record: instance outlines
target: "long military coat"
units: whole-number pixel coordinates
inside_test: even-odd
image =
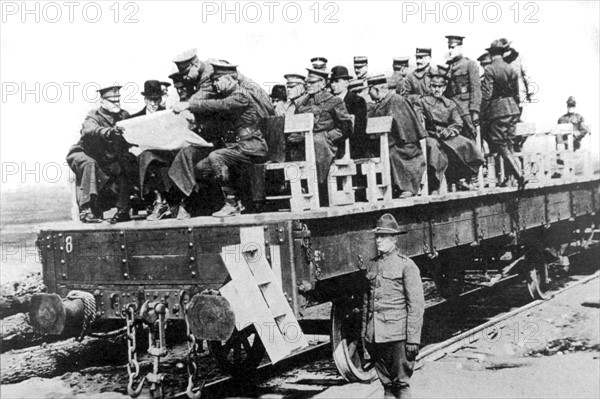
[[[516,73],[500,56],[492,60],[492,64],[485,66],[482,87],[482,116],[486,119],[490,120],[513,115],[519,115],[520,111],[518,106],[519,94],[518,77]]]
[[[479,68],[476,62],[465,57],[461,56],[450,63],[449,76],[449,85],[447,93],[448,98],[452,99],[458,105],[461,116],[466,116],[472,111],[480,112],[482,97],[481,86],[481,82],[479,74]]]

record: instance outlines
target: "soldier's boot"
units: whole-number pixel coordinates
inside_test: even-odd
[[[240,215],[243,210],[245,209],[240,200],[236,199],[236,197],[232,195],[228,195],[225,200],[225,204],[221,210],[212,214],[213,217],[227,217]]]
[[[151,221],[155,221],[163,219],[170,218],[171,216],[170,206],[165,202],[155,201],[152,211],[145,220]]]
[[[500,154],[504,160],[506,165],[510,172],[510,174],[516,178],[518,185],[520,189],[524,188],[524,187],[527,182],[521,173],[516,159],[514,155],[510,149],[506,147],[502,147],[499,151]],[[501,185],[501,186],[505,187],[509,179],[508,175],[505,180]]]
[[[99,223],[103,221],[102,217],[102,213],[96,204],[95,197],[92,197],[88,203],[81,206],[80,211],[79,218],[82,223]]]

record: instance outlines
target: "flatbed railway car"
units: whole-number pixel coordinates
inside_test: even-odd
[[[442,296],[451,300],[463,292],[465,271],[476,269],[503,277],[521,273],[532,296],[543,299],[545,288],[553,276],[567,267],[566,253],[596,244],[600,195],[600,176],[593,166],[593,156],[587,153],[545,152],[519,154],[524,166],[532,164],[530,183],[523,189],[494,187],[493,180],[501,165],[492,165],[493,156],[480,176],[478,190],[392,200],[385,149],[388,118],[369,119],[370,133],[379,135],[382,150],[379,160],[337,160],[339,183],[330,185],[329,197],[340,201],[328,207],[314,206],[311,174],[289,198],[291,211],[257,213],[228,218],[199,217],[186,220],[168,220],[157,222],[135,221],[114,225],[88,225],[67,221],[40,232],[38,241],[48,293],[34,295],[30,312],[31,323],[39,332],[58,334],[74,326],[85,331],[109,322],[127,325],[129,361],[129,395],[139,396],[145,379],[153,393],[159,392],[163,376],[158,361],[165,353],[165,322],[185,324],[192,355],[203,340],[223,370],[236,375],[257,367],[266,353],[274,364],[306,346],[306,309],[331,300],[331,339],[334,359],[341,374],[349,381],[369,381],[375,377],[361,343],[361,310],[365,288],[363,276],[366,262],[377,254],[372,231],[375,221],[384,213],[392,213],[406,233],[399,242],[401,252],[414,259],[423,274],[432,278]],[[153,372],[142,378],[136,358],[135,331],[143,325],[150,329],[150,352],[157,360]],[[367,180],[367,202],[356,202],[347,178],[358,171],[364,174],[374,168],[379,175]],[[199,397],[202,384],[190,365],[188,397]],[[535,127],[521,127],[528,135],[553,139],[552,134],[564,134],[566,126],[534,133]],[[307,151],[311,150],[312,117],[307,117],[306,129]],[[293,168],[303,176],[305,164],[294,164]],[[266,164],[265,170],[276,170],[279,166]]]

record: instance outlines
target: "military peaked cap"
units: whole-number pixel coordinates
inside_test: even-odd
[[[327,70],[323,70],[311,68],[307,68],[305,69],[309,72],[308,73],[307,81],[312,82],[314,82],[316,78],[317,79],[324,79],[326,82],[329,76],[329,72]]]
[[[228,75],[237,73],[237,65],[229,64],[228,62],[224,61],[218,61],[220,62],[210,63],[213,67],[213,72],[211,75],[211,79],[217,78],[224,75]]]
[[[567,100],[567,106],[575,107],[576,105],[576,100],[574,96],[569,96]]]
[[[387,79],[385,75],[382,74],[367,78],[367,84],[369,87],[382,84],[386,84],[387,86]]]
[[[416,56],[431,56],[432,51],[431,48],[417,48],[416,51]]]
[[[365,56],[355,56],[354,59],[354,65],[357,66],[367,65],[368,63],[368,58]]]
[[[122,86],[116,85],[111,85],[113,86],[108,86],[97,90],[101,97],[103,98],[120,97],[119,89],[123,87]]]
[[[349,91],[354,92],[360,91],[365,88],[364,84],[364,80],[358,79],[354,79],[356,80],[353,80],[349,83],[348,88]]]
[[[462,45],[463,43],[464,36],[454,35],[446,35],[448,36],[444,36],[448,39],[448,44],[455,44]]]
[[[409,63],[409,57],[407,56],[403,56],[401,57],[397,57],[393,58],[393,66],[400,65],[408,65]]]
[[[326,59],[328,58],[320,57],[315,57],[310,60],[314,69],[317,69],[322,70],[326,69],[328,60]]]

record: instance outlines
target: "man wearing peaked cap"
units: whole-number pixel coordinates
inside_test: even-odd
[[[357,80],[366,80],[368,75],[368,58],[365,56],[354,56],[354,69]],[[372,106],[373,102],[368,93],[368,88],[365,87],[363,90],[358,93],[366,102],[369,110]]]
[[[409,57],[404,56],[402,57],[394,57],[392,66],[393,72],[391,79],[392,82],[390,86],[391,89],[395,89],[398,94],[404,95],[404,89],[407,73],[408,73]]]
[[[275,111],[277,115],[293,115],[296,111],[297,104],[301,102],[306,97],[305,92],[306,77],[303,75],[295,73],[283,75],[286,80],[286,95],[287,99],[280,109]]]
[[[96,223],[102,221],[103,212],[117,206],[117,212],[108,222],[113,223],[130,220],[130,197],[136,182],[137,168],[136,159],[129,151],[130,146],[122,136],[124,129],[116,126],[117,122],[129,118],[129,113],[120,107],[120,86],[109,86],[98,90],[100,94],[100,107],[89,112],[82,124],[80,141],[70,148],[66,160],[76,177],[77,197],[80,213],[80,221],[84,223]]]
[[[491,58],[488,52],[486,50],[479,58],[478,56],[477,60],[482,68],[484,68],[488,65],[491,64]],[[483,75],[480,76],[483,77]]]
[[[408,100],[389,89],[386,77],[382,75],[367,78],[369,93],[375,103],[374,108],[368,112],[368,117],[392,116],[394,120],[392,131],[389,136],[390,156],[390,163],[394,188],[399,194],[400,198],[407,198],[417,194],[420,188],[420,184],[426,165],[424,156],[419,141],[427,136],[426,132],[419,117]]]
[[[351,118],[343,101],[339,98],[332,95],[327,89],[328,72],[311,68],[306,68],[308,72],[306,83],[307,96],[302,98],[302,102],[297,103],[296,114],[312,113],[318,116],[314,120],[313,127],[317,174],[317,178],[320,185],[319,190],[322,207],[327,205],[327,180],[330,167],[337,154],[338,148],[351,134],[353,128]],[[293,162],[304,158],[303,139],[302,142],[290,142],[291,149],[290,154]],[[292,137],[288,137],[288,140],[296,140]]]
[[[315,57],[310,60],[313,68],[315,69],[322,70],[326,70],[327,68],[327,62],[328,62],[327,58],[321,57]]]
[[[188,108],[193,113],[206,118],[218,116],[220,122],[214,133],[218,135],[218,139],[225,146],[211,152],[208,156],[198,162],[195,167],[195,175],[206,181],[214,180],[220,184],[226,203],[220,211],[213,213],[213,217],[225,217],[238,215],[245,209],[242,203],[243,189],[249,189],[243,186],[243,182],[248,180],[243,178],[243,172],[249,165],[264,162],[268,154],[267,145],[263,137],[260,125],[260,117],[257,103],[248,91],[240,86],[237,73],[237,66],[222,62],[212,62],[213,70],[211,80],[216,92],[216,99],[197,99],[193,97],[186,103],[178,103],[173,109],[176,114]],[[186,192],[186,187],[179,187],[186,196],[190,195],[193,188]],[[184,213],[179,218],[189,217],[189,211],[183,206]]]
[[[511,175],[515,177],[520,187],[524,186],[525,180],[520,169],[519,163],[513,153],[516,135],[516,124],[519,119],[520,111],[518,106],[519,100],[518,78],[516,72],[502,59],[507,47],[501,41],[495,40],[487,50],[493,62],[485,68],[482,86],[482,115],[488,125],[484,139],[488,142],[492,151],[500,154],[504,160],[507,171],[507,176]],[[501,185],[506,186],[508,178]]]
[[[467,181],[477,174],[479,166],[483,163],[484,159],[475,142],[460,135],[462,128],[462,121],[456,103],[444,96],[447,86],[447,67],[438,65],[436,72],[432,73],[430,85],[431,94],[424,96],[417,101],[416,108],[423,118],[428,137],[426,138],[427,152],[427,160],[428,186],[431,193],[446,192],[446,181],[453,184],[469,187]]]
[[[382,384],[386,398],[411,398],[410,380],[413,372],[414,363],[419,351],[425,304],[423,289],[419,268],[410,258],[400,253],[397,246],[398,235],[405,234],[400,228],[395,218],[390,214],[385,214],[380,217],[374,230],[378,255],[369,261],[366,270],[366,277],[369,287],[363,306],[366,321],[365,336],[366,346]]]
[[[416,69],[408,75],[404,83],[404,87],[403,94],[414,104],[418,101],[420,97],[430,94],[430,90],[429,86],[431,73],[435,72],[435,68],[430,67],[431,57],[431,48],[416,48]]]
[[[349,138],[350,144],[351,157],[355,159],[364,158],[367,152],[368,147],[373,145],[373,141],[366,135],[367,115],[367,106],[365,100],[354,92],[350,92],[348,88],[351,78],[347,68],[343,66],[336,66],[331,69],[330,84],[332,94],[343,100],[349,114],[354,115],[354,128],[352,133]],[[346,148],[340,147],[340,152]]]
[[[358,93],[362,91],[366,86],[365,85],[365,81],[360,79],[354,79],[349,82],[348,90],[352,92]]]
[[[186,80],[182,74],[178,72],[176,72],[168,76],[173,81],[173,85],[177,92],[179,97],[179,101],[187,101],[195,92],[195,85],[188,80]]]
[[[560,117],[557,124],[571,123],[576,131],[573,138],[573,150],[576,151],[581,148],[581,141],[586,135],[590,133],[589,127],[585,124],[584,117],[576,112],[576,102],[575,97],[569,96],[566,103],[567,107],[567,113]],[[562,144],[567,151],[568,138],[566,135],[560,136],[556,136],[557,145]]]
[[[448,92],[449,98],[456,102],[459,108],[463,122],[463,127],[462,134],[469,139],[476,140],[478,132],[477,127],[479,124],[479,113],[481,105],[481,82],[479,74],[479,69],[476,62],[463,56],[463,42],[464,36],[450,35],[446,36],[448,40],[449,58],[448,62],[450,67]]]

